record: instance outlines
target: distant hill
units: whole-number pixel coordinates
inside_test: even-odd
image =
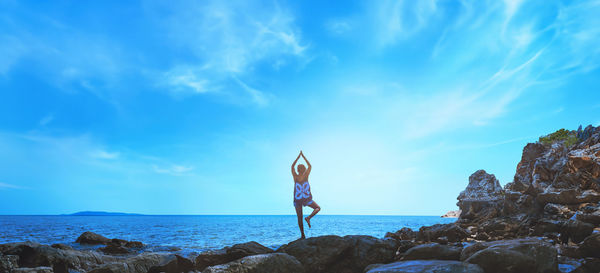
[[[144,215],[142,214],[131,213],[113,212],[93,211],[80,211],[82,212],[78,212],[71,214],[64,214],[62,215],[73,216],[127,216]]]

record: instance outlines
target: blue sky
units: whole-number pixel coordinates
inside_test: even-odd
[[[511,181],[524,145],[560,128],[576,129],[580,125],[600,125],[600,16],[600,1],[341,1],[145,1],[4,1],[0,4],[0,214],[53,214],[89,210],[119,211],[155,214],[293,214],[290,165],[301,148],[314,166],[310,181],[315,199],[327,214],[439,215],[455,207],[456,197],[467,184],[469,175],[480,168],[496,175],[503,185]]]

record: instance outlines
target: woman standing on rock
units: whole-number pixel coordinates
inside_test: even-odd
[[[303,219],[306,220],[308,227],[311,228],[310,220],[319,212],[321,208],[317,203],[312,200],[312,196],[309,183],[308,181],[308,177],[311,171],[311,165],[306,158],[301,150],[300,153],[293,163],[291,169],[295,185],[294,188],[294,199],[293,203],[295,208],[298,219],[298,224],[301,234],[301,239],[305,239],[302,217],[303,217],[303,206],[308,206],[313,208],[313,212],[307,217]],[[297,174],[296,171],[295,166],[301,155],[304,160],[308,166],[308,170],[305,165],[301,164],[297,165]]]

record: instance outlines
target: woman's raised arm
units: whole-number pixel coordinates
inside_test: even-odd
[[[304,179],[302,180],[307,180],[312,168],[310,163],[301,151],[300,154],[303,158],[306,163],[307,163],[308,167],[306,171],[304,173]]]
[[[291,171],[294,178],[299,175],[296,173],[295,166],[301,155],[301,151],[300,154],[298,156],[294,161],[291,167]]]

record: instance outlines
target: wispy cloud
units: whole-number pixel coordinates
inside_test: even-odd
[[[45,116],[39,121],[39,123],[41,126],[45,126],[54,120],[54,116],[53,114],[49,114]]]
[[[110,152],[103,150],[99,150],[95,151],[94,150],[91,154],[90,152],[91,157],[101,159],[117,159],[120,155],[120,153],[118,152]]]
[[[166,167],[161,167],[154,165],[152,167],[155,172],[161,174],[167,174],[171,175],[176,176],[188,175],[194,168],[190,166],[177,165],[173,165]]]
[[[414,1],[396,0],[388,0],[384,1],[373,2],[373,9],[369,15],[371,22],[374,22],[373,29],[379,46],[384,47],[392,45],[401,40],[408,38],[417,33],[427,26],[432,16],[436,13],[437,5],[435,0]]]
[[[11,184],[7,184],[7,183],[0,182],[0,190],[5,189],[25,189],[25,187],[20,186]]]
[[[325,23],[325,26],[330,33],[337,35],[341,35],[346,33],[352,30],[352,26],[349,19],[331,19]]]
[[[219,1],[210,1],[201,3],[191,2],[170,7],[171,15],[163,18],[175,44],[194,53],[196,58],[164,72],[168,82],[177,91],[188,91],[195,94],[214,92],[224,85],[231,87],[230,82],[236,83],[241,95],[248,94],[252,101],[260,105],[265,105],[263,92],[249,85],[242,79],[255,76],[254,71],[258,65],[269,64],[277,70],[283,65],[290,64],[289,60],[298,60],[301,64],[304,59],[311,58],[306,53],[309,47],[308,43],[303,42],[300,31],[295,25],[293,15],[278,4],[256,8],[253,2]],[[201,67],[198,69],[190,69],[188,67]],[[181,65],[188,69],[181,69]]]

